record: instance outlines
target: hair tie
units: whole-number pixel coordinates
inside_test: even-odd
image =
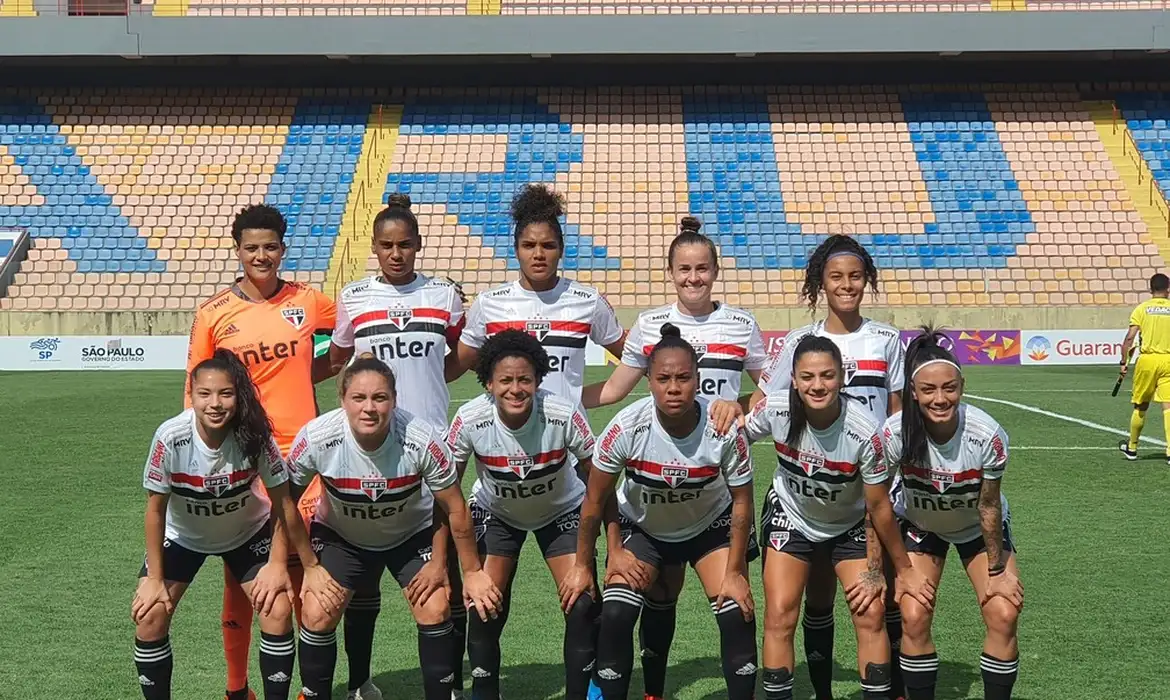
[[[954,367],[959,374],[962,375],[962,369],[958,364],[950,360],[943,358],[935,358],[926,361],[916,367],[911,374],[911,380],[924,368],[933,364],[945,364]]]
[[[854,251],[845,250],[843,251],[839,251],[832,253],[826,258],[826,262],[833,259],[837,257],[846,256],[850,256],[855,258],[864,263],[864,260],[861,255]]]

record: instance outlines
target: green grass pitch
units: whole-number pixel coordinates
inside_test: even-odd
[[[0,373],[0,604],[7,632],[0,636],[0,698],[132,699],[140,697],[133,665],[129,607],[143,551],[141,473],[154,428],[181,409],[178,372]],[[1166,606],[1170,563],[1166,506],[1170,499],[1170,473],[1158,445],[1144,445],[1140,462],[1124,462],[1116,451],[1117,435],[1006,405],[972,401],[990,411],[1009,431],[1013,452],[1004,487],[1011,504],[1026,596],[1021,628],[1021,672],[1015,695],[1025,700],[1170,697],[1164,664],[1170,655],[1170,606]],[[514,608],[503,640],[505,694],[514,700],[544,700],[562,693],[561,634],[554,585],[531,540],[523,555],[513,597]],[[1129,424],[1126,394],[1111,399],[1113,368],[974,368],[968,369],[968,391],[1122,429]],[[175,697],[184,700],[221,698],[224,676],[219,624],[222,566],[210,559],[181,604],[171,633],[176,657]],[[983,697],[978,664],[983,628],[969,583],[952,556],[941,589],[935,631],[941,658],[939,699]],[[692,572],[680,603],[678,628],[668,679],[668,695],[678,700],[715,699],[723,695],[716,625]],[[376,682],[394,699],[421,698],[414,626],[392,579],[383,577],[384,601],[372,660]],[[853,637],[843,600],[838,599],[835,686],[838,698],[859,698]],[[758,505],[775,467],[766,446],[755,447]],[[453,402],[469,399],[479,387],[467,376],[453,387]],[[1149,413],[1147,436],[1165,438],[1157,408]],[[322,409],[336,407],[333,382],[319,387]],[[344,698],[345,656],[340,654],[334,698]],[[615,409],[592,411],[593,426],[600,431]],[[796,697],[811,695],[801,662]],[[757,604],[763,606],[758,563],[752,568]],[[604,377],[606,370],[591,367],[589,381]],[[253,688],[259,685],[253,644]]]

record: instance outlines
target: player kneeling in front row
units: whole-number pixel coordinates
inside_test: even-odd
[[[906,494],[905,544],[914,568],[935,585],[940,581],[948,549],[954,545],[976,592],[987,630],[981,661],[985,700],[1008,700],[1018,673],[1017,622],[1024,600],[1010,534],[1010,517],[1000,484],[1008,459],[1008,437],[998,423],[981,409],[961,403],[964,381],[956,358],[938,343],[944,337],[928,329],[907,347],[904,397],[908,399],[901,413],[889,417],[884,430],[889,467],[902,469]],[[900,660],[909,700],[934,700],[939,661],[931,634],[933,608],[907,595],[901,599],[903,638]]]
[[[472,696],[477,700],[496,700],[500,697],[499,678],[501,660],[500,639],[510,609],[511,585],[520,553],[529,532],[533,535],[558,586],[574,564],[578,537],[579,511],[586,487],[569,463],[570,454],[578,460],[578,468],[587,474],[592,467],[593,434],[583,411],[569,401],[537,387],[549,371],[549,355],[535,338],[524,331],[506,330],[488,339],[479,351],[476,374],[487,392],[459,408],[447,438],[460,474],[475,456],[477,477],[469,500],[480,554],[485,556],[484,569],[504,595],[499,615],[484,622],[472,615],[468,632],[468,656],[473,672]],[[585,700],[595,655],[596,625],[600,607],[588,593],[565,610],[564,658],[567,700]]]
[[[800,607],[814,561],[830,560],[846,594],[857,640],[862,696],[866,700],[885,700],[890,697],[891,646],[884,627],[884,577],[881,545],[886,545],[897,572],[897,587],[929,604],[933,599],[933,587],[910,566],[888,495],[887,471],[879,429],[863,403],[840,393],[844,380],[842,353],[830,339],[810,334],[799,341],[793,350],[792,381],[787,394],[775,394],[757,403],[748,417],[745,430],[750,440],[772,439],[779,460],[763,512],[761,535],[765,544],[763,580],[766,602],[764,645],[764,687],[766,700],[793,700],[794,638]]]
[[[230,351],[221,349],[192,369],[190,376],[191,408],[163,423],[157,430],[145,468],[144,485],[149,493],[146,512],[146,559],[131,609],[136,628],[135,658],[140,686],[146,700],[168,700],[171,696],[172,656],[168,633],[175,608],[207,556],[220,555],[259,613],[262,636],[260,659],[266,700],[287,700],[293,671],[295,645],[291,625],[292,584],[287,571],[288,540],[292,541],[304,568],[303,591],[328,604],[340,605],[342,592],[316,560],[287,483],[288,477],[268,419],[244,364]],[[257,476],[267,489],[267,496],[259,486]]]
[[[449,700],[452,692],[456,639],[451,618],[445,572],[448,525],[433,518],[435,501],[445,512],[464,573],[464,595],[484,618],[496,614],[501,594],[480,567],[470,516],[458,486],[458,476],[446,445],[429,424],[395,407],[395,376],[385,364],[366,354],[343,370],[340,387],[342,407],[310,421],[297,436],[288,461],[294,484],[304,487],[319,473],[325,490],[311,525],[312,547],[318,550],[321,563],[344,589],[342,604],[336,605],[310,597],[304,601],[300,635],[300,666],[304,698],[330,698],[337,653],[335,629],[354,591],[377,586],[383,570],[388,568],[404,591],[418,627],[418,646],[425,700]]]
[[[622,532],[607,531],[608,558],[594,681],[604,700],[626,700],[633,667],[633,634],[643,601],[643,594],[664,566],[689,563],[695,570],[714,610],[720,634],[723,671],[729,700],[753,699],[757,670],[754,605],[747,577],[747,563],[759,555],[754,536],[752,466],[746,439],[739,429],[717,436],[708,418],[708,400],[697,396],[699,371],[696,353],[673,324],[663,324],[660,340],[649,355],[647,372],[652,396],[636,401],[619,412],[605,430],[597,446],[582,511],[576,563],[561,591],[568,601],[595,588],[590,569],[605,504],[613,494],[619,472],[626,475],[617,496]]]

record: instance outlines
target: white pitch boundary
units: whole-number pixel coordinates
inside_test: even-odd
[[[987,397],[967,393],[963,395],[966,398],[1009,406],[1021,410],[1041,415],[1105,432],[1125,437],[1129,436],[1129,432],[1108,426],[1024,404],[1012,401]],[[1139,439],[1143,442],[1164,447],[1168,444],[1164,440],[1143,436]]]

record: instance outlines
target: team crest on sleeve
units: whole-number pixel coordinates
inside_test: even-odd
[[[304,323],[306,318],[305,308],[301,307],[288,307],[281,310],[282,317],[291,324],[295,329],[300,329]]]
[[[689,476],[689,470],[685,467],[663,467],[661,470],[661,478],[672,488],[676,488],[681,484],[685,482]]]
[[[373,501],[377,501],[387,490],[387,478],[363,478],[360,483],[361,491]]]
[[[204,476],[203,481],[204,489],[218,498],[231,487],[231,474],[221,474],[219,475]]]

